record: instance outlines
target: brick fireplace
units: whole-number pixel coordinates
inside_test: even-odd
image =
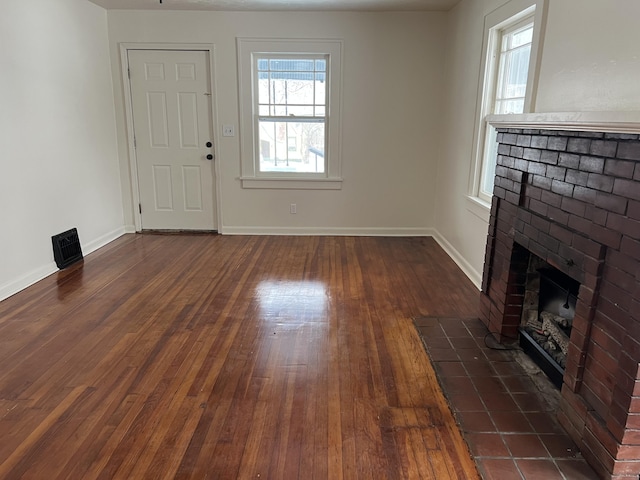
[[[615,126],[604,128],[560,125],[536,127],[533,123],[498,123],[498,162],[482,280],[481,319],[500,341],[512,341],[519,336],[528,266],[533,255],[579,284],[562,383],[559,420],[578,446],[586,459],[603,478],[638,480],[640,476],[640,141],[638,133],[617,133]],[[632,131],[625,127],[618,132]]]

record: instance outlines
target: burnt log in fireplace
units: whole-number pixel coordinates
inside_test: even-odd
[[[498,126],[498,158],[482,281],[481,318],[498,340],[507,341],[526,331],[525,322],[536,317],[538,330],[545,330],[540,316],[546,309],[544,299],[533,306],[535,296],[526,290],[531,258],[539,258],[543,269],[551,269],[553,282],[560,276],[572,280],[563,287],[569,294],[558,294],[552,303],[575,299],[575,304],[567,303],[572,309],[564,369],[561,373],[561,399],[558,417],[587,460],[602,477],[624,480],[637,479],[640,472],[640,139],[639,134],[551,129],[532,129],[529,123],[525,128],[504,124]],[[569,316],[550,308],[547,315]]]
[[[548,376],[555,386],[561,388],[568,353],[568,349],[579,287],[579,283],[550,266],[535,268],[545,262],[531,254],[527,276],[525,297],[529,299],[528,303],[530,308],[523,308],[522,321],[519,331],[519,341],[522,348]]]

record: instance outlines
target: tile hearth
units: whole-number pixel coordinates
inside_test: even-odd
[[[564,431],[556,419],[555,413],[560,395],[543,374],[520,359],[518,352],[489,348],[485,343],[489,331],[479,319],[427,318],[415,318],[415,323],[425,345],[443,390],[484,480],[494,479],[597,480],[597,476],[582,457],[574,443]]]

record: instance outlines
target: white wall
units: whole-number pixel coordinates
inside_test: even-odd
[[[598,0],[548,0],[548,16],[544,38],[537,96],[532,110],[538,112],[606,111],[640,110],[640,56],[638,49],[640,34],[637,24],[640,14],[640,3],[635,0],[617,0],[611,3]],[[443,133],[443,148],[439,159],[436,202],[438,206],[435,223],[439,239],[472,279],[479,283],[482,271],[488,223],[468,209],[469,204],[466,199],[471,161],[482,44],[484,16],[507,1],[501,0],[462,0],[448,15],[449,34],[445,68],[446,82]]]
[[[56,270],[52,251],[51,236],[77,226],[85,254],[124,232],[117,157],[113,100],[108,48],[106,11],[84,0],[3,0],[0,21],[0,160],[2,168],[0,178],[0,300]]]
[[[434,222],[435,176],[440,131],[444,22],[446,13],[317,13],[177,12],[109,11],[108,16],[116,99],[120,162],[123,185],[130,186],[122,78],[118,48],[119,42],[206,43],[215,44],[218,131],[224,123],[239,126],[237,85],[236,37],[315,38],[339,38],[344,40],[343,65],[343,129],[342,142],[343,188],[337,191],[260,190],[242,189],[240,183],[239,137],[231,138],[215,134],[219,147],[222,221],[218,228],[225,233],[259,232],[286,233],[426,234]],[[126,224],[133,225],[132,193],[129,187],[123,194]],[[289,203],[297,203],[297,215],[289,214]]]

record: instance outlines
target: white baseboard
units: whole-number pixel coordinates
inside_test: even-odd
[[[445,251],[465,274],[474,284],[479,290],[481,289],[482,279],[482,274],[475,269],[453,246],[449,241],[436,230],[434,230],[434,238],[437,242]]]
[[[95,251],[104,246],[128,232],[124,226],[116,229],[103,235],[96,239],[86,243],[82,245],[83,257]]]
[[[54,261],[31,271],[17,279],[0,286],[0,301],[5,299],[34,284],[52,274],[58,270],[57,266]]]
[[[34,284],[59,270],[55,262],[50,262],[25,274],[17,279],[0,286],[0,301],[9,297]],[[83,256],[90,254],[126,233],[125,227],[120,227],[96,239],[81,245],[82,246]]]
[[[304,236],[318,235],[319,236],[386,236],[388,237],[433,236],[435,230],[428,228],[354,228],[332,227],[239,227],[225,226],[220,229],[220,234],[231,235],[281,235]]]

